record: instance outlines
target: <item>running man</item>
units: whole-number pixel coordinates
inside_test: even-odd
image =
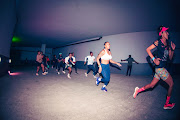
[[[87,73],[86,71],[85,75],[87,77],[89,72],[92,70],[93,72],[93,77],[96,78],[95,74],[96,76],[96,72],[95,69],[93,65],[95,61],[95,57],[93,56],[93,52],[90,51],[90,56],[85,57],[85,62],[84,63],[85,65],[87,60],[88,71],[87,69]]]
[[[69,70],[67,77],[70,79],[71,79],[71,75],[70,77],[72,70],[72,65],[75,65],[75,61],[74,63],[73,60],[72,53],[69,53],[69,56],[65,58],[65,64],[66,62],[65,68]]]
[[[128,61],[127,71],[126,74],[127,77],[128,73],[129,71],[129,77],[131,75],[132,63],[135,62],[136,64],[140,64],[134,60],[131,56],[131,55],[128,56],[130,57],[124,60],[120,60],[123,61]]]
[[[75,73],[78,74],[77,70],[76,59],[74,53],[73,51],[72,56],[74,64],[75,65],[71,66],[75,68]]]
[[[44,73],[47,74],[48,74],[47,62],[46,55],[42,53],[42,63],[44,66]]]
[[[38,77],[39,73],[38,73],[40,69],[41,66],[42,69],[42,73],[43,71],[42,75],[46,75],[46,73],[44,71],[44,65],[42,63],[43,59],[42,61],[42,55],[41,51],[38,51],[36,58],[37,70],[36,74]]]
[[[61,52],[60,54],[59,52],[59,56],[57,60],[59,61],[57,61],[58,63],[57,67],[58,65],[58,74],[60,74],[60,69],[62,66],[63,70],[62,72],[65,74],[65,70],[64,72],[65,68],[64,59]]]

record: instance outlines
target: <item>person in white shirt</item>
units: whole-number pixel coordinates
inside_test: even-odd
[[[69,70],[67,77],[71,79],[71,76],[70,75],[72,71],[72,65],[75,65],[75,63],[72,56],[72,53],[69,53],[69,56],[65,58],[65,64],[66,62],[65,68]]]
[[[93,75],[95,79],[96,78],[95,74],[96,76],[96,72],[95,69],[93,65],[95,61],[95,57],[93,56],[93,52],[90,51],[90,56],[85,57],[85,62],[84,63],[85,65],[87,60],[88,71],[87,69],[87,72],[85,74],[86,78],[88,74],[91,70],[93,71]]]

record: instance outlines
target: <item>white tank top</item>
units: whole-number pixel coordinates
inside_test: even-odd
[[[105,50],[105,54],[100,58],[104,60],[108,60],[112,59],[112,56],[107,53],[106,49],[103,50]]]

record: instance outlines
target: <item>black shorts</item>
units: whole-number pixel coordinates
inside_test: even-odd
[[[47,67],[47,64],[44,62],[41,63],[46,67]]]
[[[38,67],[40,67],[42,63],[40,63],[36,61],[37,68]]]

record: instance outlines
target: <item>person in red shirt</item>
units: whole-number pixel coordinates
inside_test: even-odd
[[[48,56],[46,56],[47,64],[48,69],[49,69],[50,61],[50,60]]]

